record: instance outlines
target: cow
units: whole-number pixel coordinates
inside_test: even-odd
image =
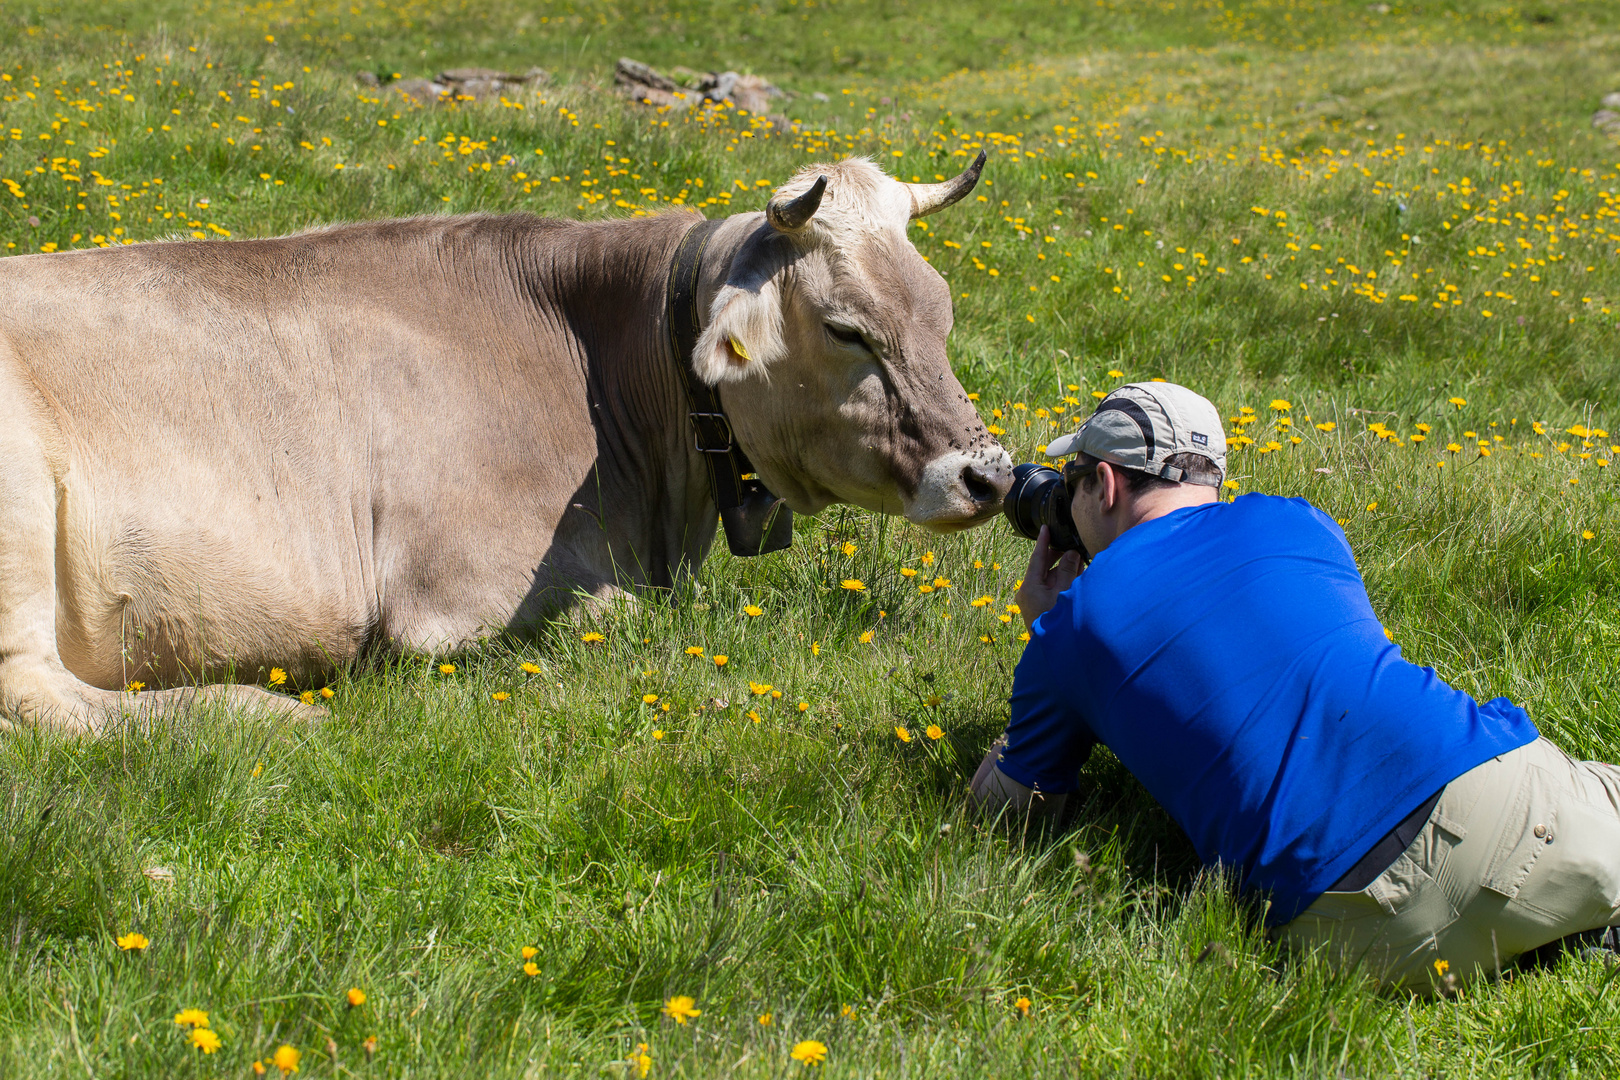
[[[763,485],[800,514],[849,503],[949,533],[995,516],[1012,468],[953,374],[945,350],[953,316],[948,285],[908,241],[908,221],[959,201],[976,185],[983,157],[943,184],[903,184],[861,158],[807,168],[773,193],[766,210],[705,222],[692,210],[592,223],[513,215],[442,216],[343,224],[265,240],[163,242],[0,259],[0,721],[90,732],[136,708],[166,708],[203,700],[285,709],[295,698],[218,680],[280,668],[305,685],[377,649],[446,654],[490,632],[531,632],[578,600],[591,604],[633,586],[668,587],[703,561],[716,533],[717,495],[689,393],[717,397],[732,439]],[[708,230],[689,282],[696,317],[690,358],[673,355],[671,262],[696,228]]]

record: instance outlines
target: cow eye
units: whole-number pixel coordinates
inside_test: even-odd
[[[870,352],[870,348],[861,332],[851,327],[828,322],[824,325],[828,334],[836,340],[844,344],[864,349]]]

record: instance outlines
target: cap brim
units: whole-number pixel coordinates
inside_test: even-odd
[[[1059,437],[1046,445],[1045,454],[1050,457],[1064,457],[1078,451],[1081,438],[1081,431],[1076,431]]]

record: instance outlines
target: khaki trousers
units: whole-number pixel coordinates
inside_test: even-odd
[[[1447,970],[1459,980],[1498,972],[1521,953],[1571,934],[1620,923],[1620,766],[1574,760],[1543,738],[1480,765],[1447,785],[1422,832],[1386,871],[1360,892],[1328,892],[1276,934],[1293,949],[1323,948],[1340,964],[1359,964],[1386,984],[1425,993],[1435,990]]]

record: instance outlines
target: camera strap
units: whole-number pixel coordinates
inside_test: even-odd
[[[699,335],[698,280],[706,247],[723,220],[701,220],[684,235],[672,264],[667,291],[666,322],[670,344],[683,382],[696,449],[704,461],[730,551],[735,556],[753,556],[789,548],[792,540],[792,515],[784,500],[771,493],[753,473],[753,466],[737,442],[716,389],[703,381],[696,373],[693,353]]]

